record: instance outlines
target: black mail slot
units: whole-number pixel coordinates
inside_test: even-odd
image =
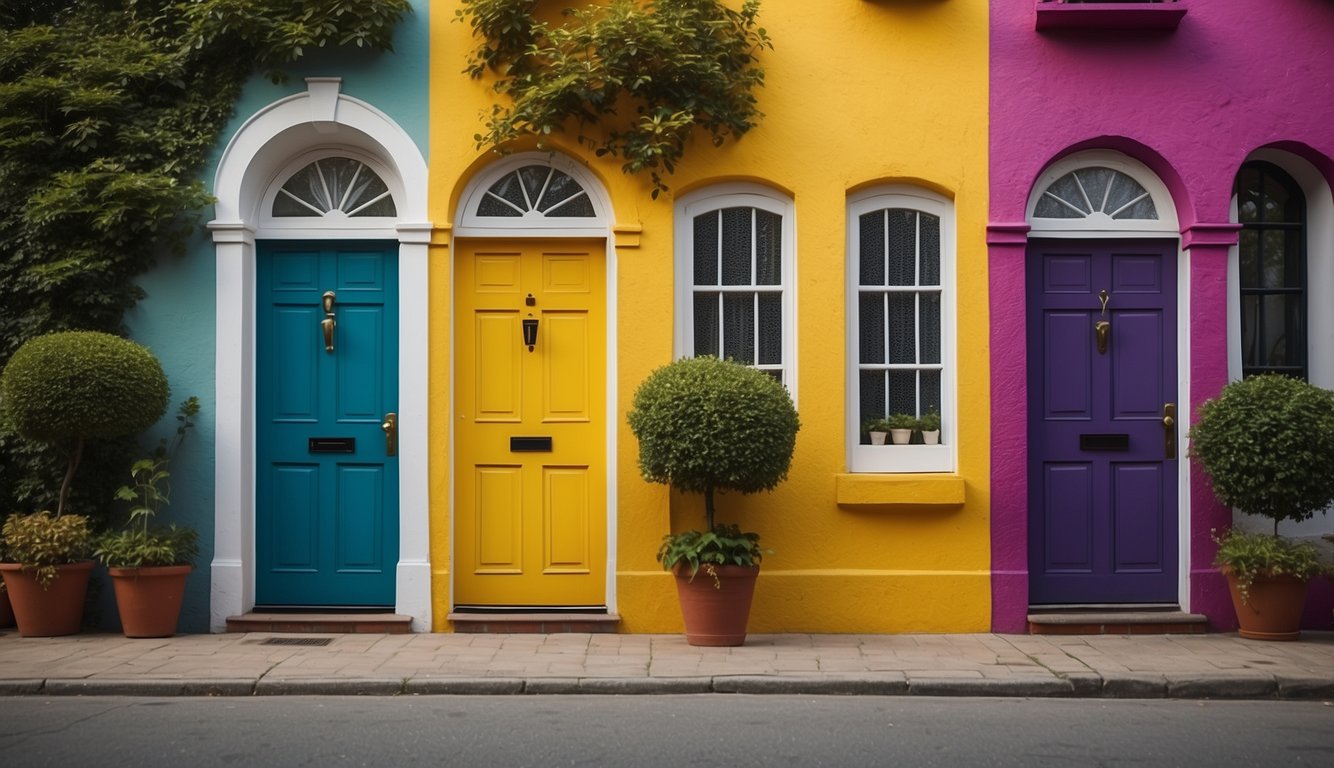
[[[355,452],[355,437],[312,437],[308,439],[308,453],[317,454],[350,454]]]
[[[1109,434],[1092,434],[1086,433],[1080,435],[1080,451],[1129,451],[1129,433]]]
[[[510,439],[510,448],[511,452],[552,452],[552,437],[548,436],[530,436],[524,437],[512,436]]]

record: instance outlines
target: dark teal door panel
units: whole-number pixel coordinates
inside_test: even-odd
[[[266,242],[259,244],[257,267],[257,422],[256,603],[264,606],[392,606],[395,601],[395,571],[398,558],[398,470],[396,457],[389,455],[382,426],[386,414],[397,411],[397,243],[335,242],[326,243]],[[327,316],[324,303],[328,291],[334,292]],[[330,333],[322,325],[326,319],[333,321]]]

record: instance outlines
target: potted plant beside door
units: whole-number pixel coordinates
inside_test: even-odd
[[[193,425],[193,418],[199,411],[198,398],[192,397],[180,404],[175,442],[170,448],[164,440],[151,455],[135,462],[131,469],[132,483],[117,490],[116,499],[132,503],[126,528],[99,537],[95,556],[106,565],[113,584],[123,633],[132,639],[174,636],[182,606],[187,579],[198,551],[198,534],[190,528],[151,525],[162,508],[170,503],[170,459]]]
[[[19,347],[0,375],[0,409],[15,433],[27,439],[52,443],[65,452],[66,460],[56,513],[44,511],[29,515],[12,515],[5,521],[1,546],[9,563],[0,564],[21,636],[48,636],[72,634],[79,630],[90,568],[91,534],[87,517],[67,513],[68,494],[88,441],[132,434],[153,425],[165,410],[169,390],[160,363],[147,348],[129,340],[101,332],[65,331],[35,337]]]
[[[1243,512],[1272,520],[1272,532],[1248,532],[1235,525],[1216,540],[1221,545],[1214,563],[1227,575],[1242,636],[1256,639],[1297,640],[1308,580],[1322,570],[1319,554],[1309,542],[1293,542],[1278,535],[1278,523],[1284,520],[1303,521],[1334,503],[1334,474],[1328,465],[1334,453],[1334,393],[1290,377],[1270,374],[1255,376],[1227,385],[1218,397],[1203,403],[1190,433],[1190,455],[1204,467],[1218,500]]]
[[[715,496],[728,489],[747,494],[772,489],[787,476],[800,421],[786,389],[771,375],[726,359],[699,357],[675,361],[652,372],[637,390],[627,421],[639,442],[639,466],[644,479],[703,496],[705,529],[666,534],[657,556],[663,567],[674,574],[685,622],[687,643],[704,646],[736,646],[744,643],[751,601],[762,555],[758,534],[716,521]]]

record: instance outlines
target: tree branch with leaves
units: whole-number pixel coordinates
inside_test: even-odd
[[[758,25],[759,0],[745,0],[736,11],[716,0],[619,0],[562,10],[556,23],[539,19],[535,0],[464,0],[457,19],[468,22],[481,42],[469,57],[465,71],[477,79],[490,72],[498,76],[494,88],[509,104],[496,104],[485,118],[486,131],[475,136],[478,146],[500,147],[519,137],[571,132],[598,156],[621,157],[626,174],[650,173],[654,199],[667,187],[662,175],[674,172],[695,129],[703,129],[716,147],[745,135],[762,117],[753,91],[765,82],[759,53],[773,46],[765,30]]]

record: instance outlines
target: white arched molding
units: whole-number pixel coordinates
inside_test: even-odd
[[[1145,165],[1121,153],[1108,150],[1089,150],[1072,154],[1057,161],[1043,171],[1032,188],[1026,208],[1026,219],[1030,226],[1029,237],[1127,237],[1142,236],[1159,237],[1179,235],[1178,221],[1170,192],[1157,176]],[[1049,192],[1057,182],[1065,179],[1073,173],[1084,174],[1095,168],[1105,168],[1130,180],[1147,193],[1146,206],[1153,209],[1153,218],[1139,217],[1112,217],[1103,198],[1097,197],[1089,201],[1092,212],[1087,215],[1058,218],[1035,215],[1044,198],[1051,199]]]
[[[585,166],[562,154],[554,152],[531,151],[512,154],[486,167],[471,180],[465,189],[455,215],[454,237],[583,237],[602,238],[611,236],[612,208],[602,184]],[[521,210],[511,211],[512,215],[487,215],[486,204],[496,198],[488,192],[498,184],[531,167],[542,168],[556,177],[566,176],[586,194],[589,205],[585,215],[564,216],[551,214],[556,212],[555,207],[540,206],[538,199],[530,199],[528,205],[520,203]],[[541,196],[524,194],[530,198]]]
[[[1320,298],[1334,294],[1334,241],[1334,198],[1330,184],[1312,164],[1297,155],[1277,149],[1260,149],[1247,156],[1244,162],[1261,161],[1272,163],[1290,175],[1301,189],[1306,201],[1307,358],[1310,383],[1326,388],[1334,388],[1334,305]],[[1228,343],[1229,379],[1240,379],[1242,375],[1241,356],[1238,245],[1229,247],[1228,276]],[[1233,188],[1228,220],[1238,222],[1236,192]]]
[[[215,178],[216,218],[208,224],[216,249],[216,438],[214,559],[211,568],[211,630],[224,631],[226,618],[253,609],[255,598],[255,243],[257,239],[387,239],[399,242],[400,329],[418,329],[428,327],[428,250],[432,229],[426,213],[427,165],[412,138],[388,116],[363,101],[341,94],[339,78],[307,78],[308,90],[267,105],[243,124],[225,148]],[[428,341],[424,333],[401,333],[399,350],[400,476],[400,557],[396,570],[396,612],[411,616],[413,631],[429,631],[431,623],[427,454],[427,373]],[[313,160],[336,155],[354,157],[379,173],[393,196],[397,217],[335,222],[325,219],[275,220],[265,207],[285,179]]]

